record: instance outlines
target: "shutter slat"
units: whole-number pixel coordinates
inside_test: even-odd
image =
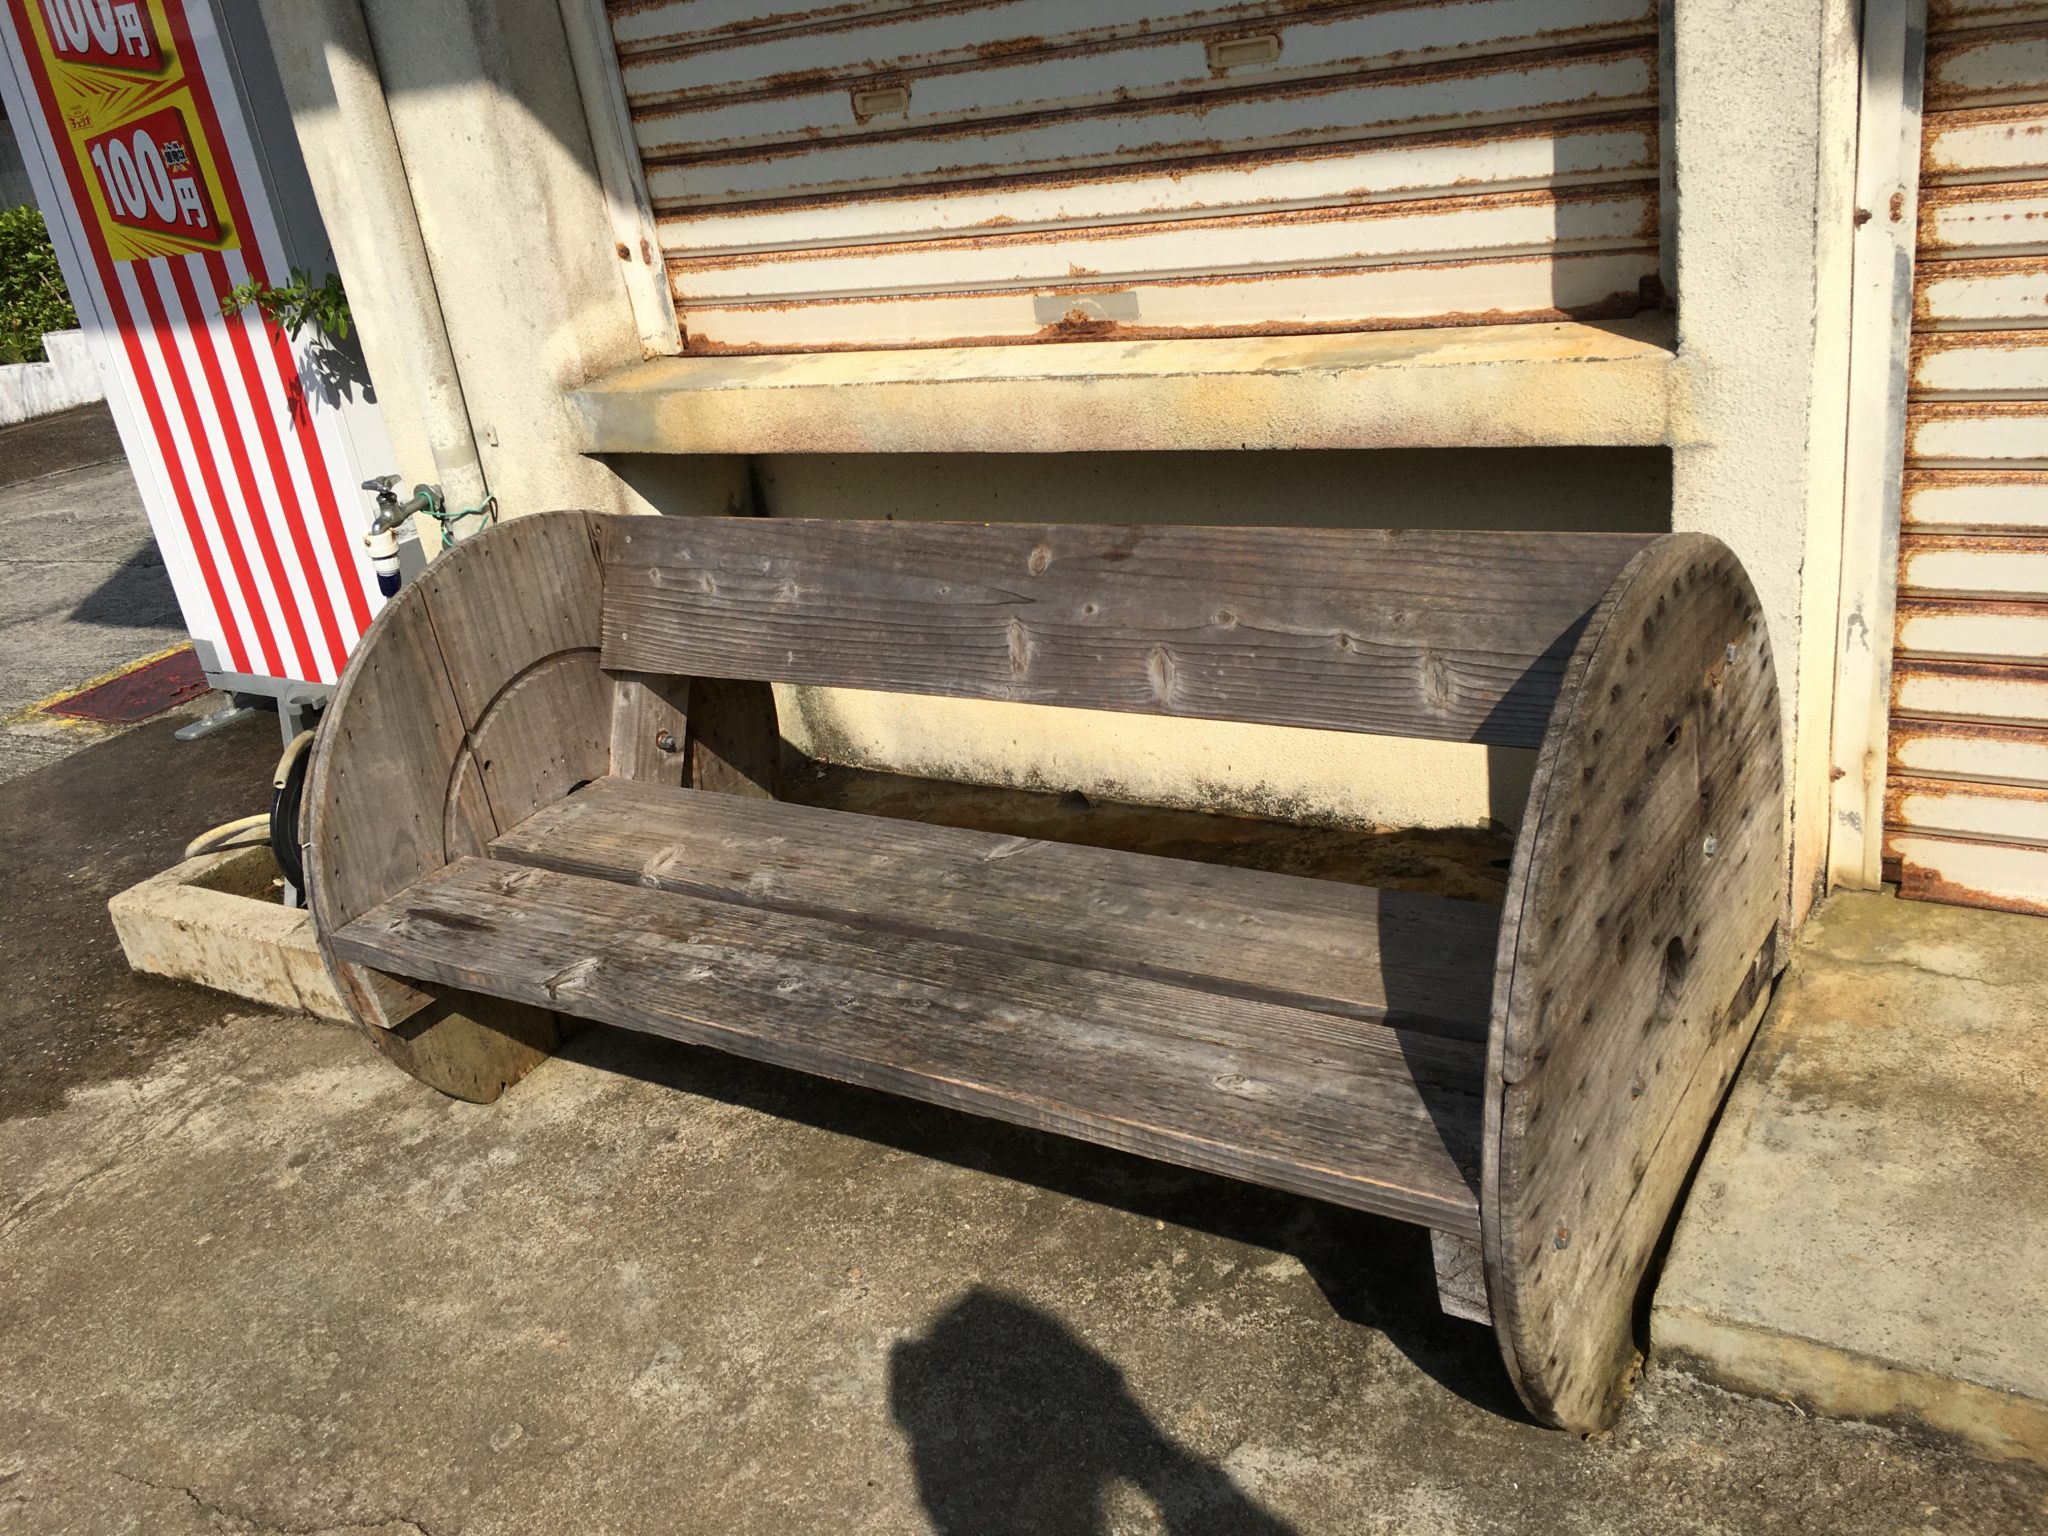
[[[1658,0],[926,0],[853,0],[758,10],[726,0],[635,1],[610,8],[624,84],[688,351],[726,353],[1339,330],[1623,316],[1658,302],[1660,175]]]

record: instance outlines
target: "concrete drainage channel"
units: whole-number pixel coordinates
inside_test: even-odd
[[[281,905],[277,892],[281,874],[267,845],[200,854],[119,893],[108,902],[109,913],[130,966],[137,971],[192,983],[281,1009],[301,1010],[328,1020],[348,1023],[348,1016],[318,954],[310,912]]]

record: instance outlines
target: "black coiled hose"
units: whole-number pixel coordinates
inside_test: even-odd
[[[301,806],[313,732],[301,732],[285,750],[274,776],[269,825],[269,844],[280,872],[293,890],[303,893],[305,889],[299,830]]]

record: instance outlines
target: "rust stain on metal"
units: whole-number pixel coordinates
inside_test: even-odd
[[[2041,748],[2048,749],[2048,723],[1997,722],[1893,713],[1887,763],[1894,772],[1911,775],[1915,770],[1899,754],[1903,740],[1936,738],[1963,746]]]
[[[1213,21],[1158,28],[1092,28],[1054,37],[1029,33],[931,52],[779,72],[732,83],[724,89],[697,88],[628,94],[633,114],[666,115],[665,109],[731,105],[853,88],[873,78],[879,64],[893,78],[935,79],[982,70],[990,65],[1059,64],[1166,43],[1189,43],[1205,49],[1204,80],[1228,79],[1228,70],[1206,62],[1210,47],[1273,31],[1255,23],[1285,15],[1289,27],[1330,25],[1377,12],[1452,9],[1456,6],[1381,0],[1378,4],[1282,6],[1264,16],[1239,14]],[[1510,54],[1573,51],[1604,42],[1637,38],[1654,29],[1654,15],[1647,6],[1640,17],[1629,21],[1550,27],[1533,37],[1512,38],[1490,50],[1456,45],[1422,51],[1461,61],[1484,52]],[[755,43],[752,37],[699,43],[636,45],[621,50],[622,62],[637,67],[679,60]],[[1409,67],[1406,49],[1383,53],[1363,53],[1319,67],[1354,74]],[[897,17],[886,13],[880,17],[862,16],[803,29],[802,36],[813,37],[864,30]],[[1001,0],[967,0],[963,3],[920,6],[918,19],[1005,7]]]
[[[1908,771],[1887,776],[1885,795],[1885,812],[1888,824],[1907,830],[1943,833],[1949,829],[1921,826],[1909,821],[1905,813],[1908,801],[1916,797],[1937,799],[1958,797],[1999,802],[2027,810],[2048,811],[2048,787],[1983,780],[1961,780]]]
[[[1252,149],[1225,149],[1214,153],[1173,157],[1171,172],[1182,175],[1221,171],[1254,171],[1264,165],[1309,163],[1355,156],[1364,148],[1380,151],[1481,148],[1534,138],[1553,139],[1587,131],[1637,132],[1644,135],[1644,156],[1638,167],[1616,167],[1617,173],[1655,171],[1657,122],[1653,113],[1623,111],[1525,123],[1495,124],[1373,136],[1368,144],[1352,139]],[[908,186],[851,186],[745,200],[747,213],[783,212],[856,203],[944,199],[1010,189],[1047,191],[1090,186],[1108,178],[1154,173],[1158,168],[1114,162],[1083,168],[1068,166],[972,176],[952,176]],[[673,198],[655,199],[655,210],[665,218],[682,220],[725,212],[732,204],[709,199],[701,204]],[[1380,189],[1364,186],[1348,190],[1353,201],[1366,201]],[[998,227],[1016,220],[996,215],[979,227]],[[1454,185],[1486,185],[1482,179],[1466,177]]]
[[[1948,487],[2048,486],[2048,471],[2017,469],[1981,470],[1910,468],[1906,472],[1905,483],[1908,490],[1932,489]]]
[[[1916,369],[1923,358],[1930,358],[1946,352],[1974,352],[1989,349],[2009,351],[2048,347],[2048,330],[1996,329],[1992,330],[1924,331],[1913,336],[1911,347],[1913,364]]]
[[[664,219],[764,215],[894,199],[922,203],[1217,169],[1244,169],[1380,150],[1506,144],[1597,130],[1642,138],[1583,142],[1553,161],[1558,187],[1533,187],[1525,150],[1511,152],[1512,191],[1491,191],[1486,166],[1456,159],[1421,198],[1372,187],[1314,193],[1316,205],[1234,212],[1192,206],[1143,221],[1087,224],[1089,242],[1211,232],[1239,234],[1395,218],[1540,208],[1560,227],[1542,238],[1519,216],[1494,240],[1457,231],[1381,243],[1444,248],[1359,252],[1338,240],[1297,266],[1276,255],[1273,271],[1204,272],[1198,251],[1186,276],[1150,278],[1141,259],[1079,252],[1059,263],[1065,281],[1040,282],[993,267],[929,287],[919,268],[857,294],[837,270],[810,280],[825,293],[795,298],[808,264],[852,256],[956,258],[986,251],[1056,248],[1076,238],[1066,226],[972,206],[975,223],[909,239],[778,241],[691,241],[688,229],[664,225],[661,254],[681,312],[699,311],[686,349],[698,355],[848,352],[1065,341],[1305,335],[1625,317],[1665,303],[1655,275],[1636,281],[1659,241],[1656,104],[1661,90],[1656,4],[1646,0],[1618,18],[1579,21],[1535,6],[1508,37],[1465,36],[1474,29],[1426,22],[1402,33],[1327,31],[1358,18],[1485,12],[1471,0],[1280,0],[1069,29],[990,36],[1034,9],[991,0],[801,5],[685,33],[691,7],[630,2],[612,13],[641,19],[619,53],[647,90],[633,93],[632,115],[660,144],[642,157],[650,172],[734,170],[700,177],[654,204]],[[1105,292],[1398,271],[1408,275],[1594,256],[1562,284],[1484,273],[1444,300],[1506,300],[1494,309],[1333,318],[1333,301],[1302,322],[1196,325],[1207,300],[1161,324],[1110,318],[1085,300]],[[834,322],[853,338],[805,346],[759,339],[802,324],[767,318],[835,305],[977,299],[1003,303],[958,309],[967,327],[1005,326],[1010,295],[1062,317],[991,336],[939,336],[947,309],[912,311],[927,333],[896,338],[858,313]],[[1321,102],[1363,88],[1377,89],[1357,121],[1283,120],[1252,149],[1231,108]],[[920,145],[917,170],[832,184],[840,155],[812,166],[802,156],[852,146],[883,167],[893,145]],[[1076,85],[1064,65],[1137,51],[1165,60],[1122,90]],[[913,119],[898,111],[932,81],[1014,69],[979,95],[952,88],[952,109]],[[822,97],[826,106],[763,119],[764,132],[721,138],[723,108]],[[1089,153],[1058,156],[1064,137],[1025,144],[1016,135],[1093,119],[1107,122]],[[986,17],[942,37],[903,26],[948,17]],[[691,294],[692,282],[725,272],[732,297]],[[714,309],[758,339],[718,342]],[[1311,39],[1333,57],[1309,62],[1294,42]],[[823,38],[827,48],[805,56],[779,47]],[[892,111],[862,111],[863,100],[889,94]],[[853,91],[852,124],[830,96]],[[699,60],[688,73],[651,71],[682,59]]]
[[[1627,318],[1643,313],[1639,289],[1633,288],[1570,307],[1545,306],[1519,310],[1455,311],[1424,316],[1356,317],[1327,322],[1296,323],[1280,321],[1214,326],[1150,326],[1088,319],[1086,331],[1063,320],[1029,333],[815,343],[727,344],[700,335],[684,337],[684,350],[689,356],[741,356],[846,353],[1011,346],[1061,341],[1133,341],[1334,335]],[[775,301],[721,308],[778,310],[861,300],[825,300],[797,302]],[[1020,297],[1063,291],[1043,288],[1019,290]],[[1196,278],[1186,282],[1224,281],[1219,278]]]
[[[1596,187],[1534,190],[1219,215],[1188,215],[1165,224],[1149,221],[1090,227],[1084,233],[1088,241],[1155,238],[1166,228],[1177,234],[1209,231],[1275,229],[1338,223],[1358,223],[1520,208],[1569,209],[1606,203],[1641,202],[1638,214],[1629,226],[1588,244],[1561,234],[1550,248],[1619,250],[1655,240],[1659,233],[1658,184],[1653,181],[1633,181]],[[859,248],[864,256],[991,250],[1072,244],[1078,236],[1073,229],[1036,229],[954,234],[917,239],[867,243]],[[842,258],[842,246],[670,256],[669,270],[679,275]],[[1389,265],[1428,267],[1476,258],[1446,258],[1436,261],[1400,260]],[[1096,275],[1070,268],[1072,277]]]
[[[2021,597],[1965,597],[1942,594],[1907,593],[1901,595],[1895,606],[1895,638],[1901,651],[1907,650],[1902,638],[1904,628],[1910,621],[1946,618],[2048,619],[2048,601],[2031,601]]]
[[[1917,238],[1920,254],[1935,257],[1985,244],[2022,245],[2048,239],[2048,215],[2020,206],[2027,202],[2041,203],[2043,192],[2039,182],[2000,181],[1926,189],[1920,201]],[[1979,217],[1969,240],[1942,237],[1939,226],[1944,215],[2000,203],[2016,205],[1993,219]],[[1994,223],[2000,226],[1998,240],[1990,240],[1986,230]],[[2026,263],[2030,258],[2025,255],[2007,258]]]
[[[2009,277],[2040,277],[2048,281],[2048,257],[2028,256],[1931,260],[1920,263],[1915,273],[1913,315],[1915,327],[1931,323],[1935,318],[1929,297],[1930,286],[1937,281],[1995,279]]]
[[[2015,661],[1977,660],[1959,658],[1903,657],[1893,671],[1890,706],[1894,715],[1924,718],[1925,712],[1903,708],[1901,702],[1904,687],[1911,681],[1928,680],[1962,684],[1975,683],[2048,689],[2048,666]]]
[[[1916,556],[1944,553],[1957,553],[1993,556],[2048,556],[2048,534],[1989,531],[1935,533],[1917,532],[1903,534],[1900,540],[1899,567],[1901,588],[1907,585],[1907,567]],[[2043,600],[2048,602],[2048,594],[2043,594]]]
[[[1272,100],[1301,100],[1357,88],[1364,72],[1270,82],[1234,81],[1216,88],[1144,99],[1119,96],[1104,100],[1051,105],[987,116],[932,120],[857,135],[864,146],[906,140],[946,143],[986,139],[992,123],[1007,131],[1092,118],[1141,115],[1152,119],[1174,114],[1206,115],[1221,105]],[[1506,68],[1497,60],[1478,63],[1465,59],[1369,72],[1375,84],[1443,83],[1505,73],[1527,73],[1539,65],[1562,60],[1584,62],[1627,58],[1642,63],[1646,73],[1645,98],[1608,99],[1596,91],[1576,100],[1549,104],[1545,114],[1650,105],[1656,100],[1658,59],[1656,46],[1628,43],[1581,50],[1549,49],[1511,55],[1512,64]],[[767,162],[829,139],[851,137],[843,130],[777,141],[658,149],[642,154],[648,169]],[[1373,127],[1388,131],[1443,120],[1440,112],[1377,121]],[[635,107],[635,122],[655,122],[670,113]],[[1213,153],[1226,146],[1211,141],[1173,148]],[[1129,145],[1116,158],[1130,159],[1147,150]]]
[[[814,38],[864,31],[909,19],[924,20],[976,13],[999,13],[1015,8],[1015,0],[899,0],[894,4],[863,4],[853,3],[805,8],[766,17],[749,18],[693,34],[679,32],[620,45],[622,56],[638,61],[685,57],[758,44],[763,33],[782,33]],[[1246,12],[1255,16],[1294,16],[1404,8],[1413,0],[1367,0],[1333,4],[1331,0],[1268,0],[1229,6],[1241,26]],[[1052,47],[1058,42],[1026,33],[934,52],[928,58],[1000,57]],[[1130,25],[1085,29],[1066,38],[1141,39],[1173,36],[1191,28],[1155,28],[1149,20]],[[628,0],[633,10],[643,14],[669,9],[686,16],[688,0]],[[623,9],[613,0],[614,14]],[[790,72],[793,78],[810,72]]]
[[[2048,27],[2035,20],[2005,27],[1975,29],[1948,34],[1948,40],[1930,44],[1927,51],[1925,105],[1929,110],[1973,105],[1970,98],[2025,89],[2039,83],[2019,75],[1993,81],[1958,81],[1947,78],[1953,65],[1966,55],[2036,41],[2048,41]],[[2015,61],[2023,72],[2025,61]]]
[[[1964,168],[1940,159],[1940,144],[1950,133],[1983,128],[1995,134],[2002,130],[2007,141],[2040,145],[2039,154],[2048,159],[2048,126],[2038,102],[2016,105],[1956,109],[1928,114],[1922,138],[1921,175],[1931,182]],[[2017,160],[2030,157],[2027,150],[2013,156]]]
[[[1901,898],[1939,904],[1958,905],[2036,915],[2048,915],[2048,899],[2033,899],[1979,888],[1945,875],[1941,869],[1915,861],[1909,861],[1894,855],[1885,872],[1886,878],[1897,882]],[[1915,841],[1943,841],[1954,843],[1960,840],[1941,840],[1916,836]],[[1887,844],[1894,835],[1888,828]]]
[[[857,124],[864,125],[883,117],[893,117],[908,114],[911,102],[911,91],[907,83],[895,78],[883,77],[857,83],[850,91],[850,109]]]
[[[2044,430],[2048,430],[2048,399],[1995,399],[1991,400],[1915,400],[1908,405],[1908,426],[1935,422],[1995,419],[2009,421],[2021,421],[2037,418],[2043,419]]]

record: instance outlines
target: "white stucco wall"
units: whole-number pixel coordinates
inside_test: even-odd
[[[491,483],[509,513],[562,505],[693,514],[750,508],[781,516],[1018,517],[1077,520],[1681,528],[1713,532],[1737,549],[1757,584],[1777,655],[1792,750],[1797,882],[1807,891],[1824,835],[1834,596],[1839,552],[1846,269],[1840,250],[1853,148],[1855,72],[1851,0],[1764,10],[1726,0],[1675,0],[1669,90],[1678,207],[1672,257],[1680,310],[1664,449],[1552,449],[1510,460],[1479,450],[1180,454],[774,455],[751,462],[677,452],[602,463],[582,455],[561,392],[640,358],[638,334],[554,0],[495,6],[447,0],[367,0],[368,25],[463,397]],[[1307,816],[1446,823],[1513,819],[1527,767],[1510,753],[1003,706],[813,694],[784,700],[792,740],[887,765],[1185,803],[1285,806]],[[372,365],[396,418],[405,408],[384,370],[404,366],[405,305],[361,314]],[[323,201],[347,198],[346,148],[345,131],[308,110],[300,134],[330,141],[312,160]],[[303,39],[286,75],[327,67]],[[354,257],[338,232],[335,245],[355,293]]]

